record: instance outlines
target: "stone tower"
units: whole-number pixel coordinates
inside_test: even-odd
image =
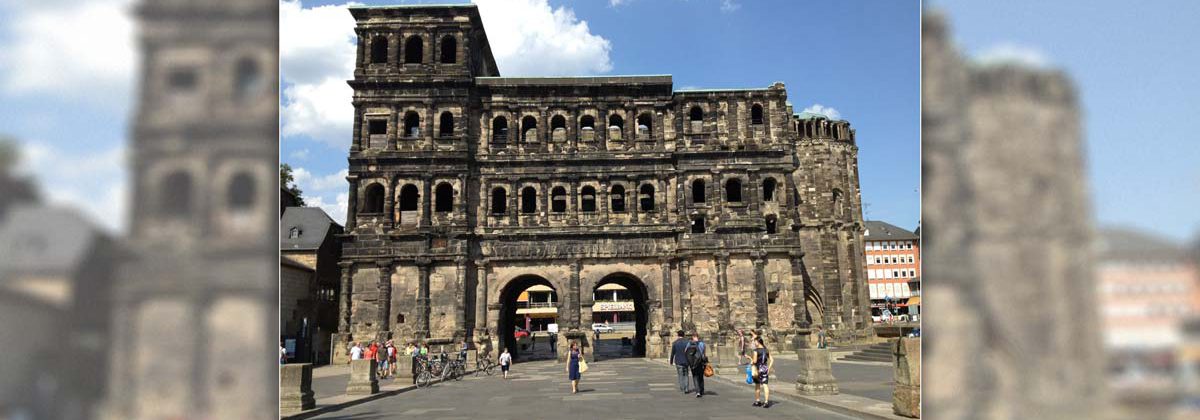
[[[116,281],[109,395],[106,412],[108,418],[275,418],[277,404],[276,369],[278,275],[277,250],[277,129],[278,3],[273,0],[198,2],[146,0],[137,7],[142,47],[141,87],[132,128],[132,211],[126,258],[121,261]]]
[[[931,309],[923,324],[928,330],[925,355],[939,362],[926,366],[925,414],[933,418],[1067,418],[1091,418],[1102,410],[1104,362],[1097,326],[1092,269],[1090,214],[1082,158],[1083,145],[1077,95],[1068,77],[1061,72],[1011,64],[985,65],[966,63],[952,45],[946,23],[939,15],[926,15],[923,28],[923,228],[925,273],[924,297]]]

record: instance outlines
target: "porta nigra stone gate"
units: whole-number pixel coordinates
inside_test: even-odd
[[[594,289],[612,282],[628,288],[638,313],[634,354],[664,358],[675,330],[695,330],[716,347],[731,348],[736,329],[763,329],[773,349],[785,351],[809,345],[810,327],[821,324],[835,342],[852,342],[870,335],[868,299],[863,272],[863,228],[854,131],[848,123],[812,114],[794,115],[782,82],[758,89],[673,90],[671,76],[555,77],[500,77],[476,6],[351,7],[359,38],[353,87],[354,129],[349,158],[349,208],[342,260],[340,342],[380,339],[425,340],[435,344],[471,340],[486,350],[512,346],[516,296],[532,285],[547,285],[556,293],[560,348],[577,339],[589,357]]]

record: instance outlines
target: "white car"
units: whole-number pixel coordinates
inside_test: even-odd
[[[595,323],[591,326],[594,332],[603,333],[610,333],[614,332],[614,329],[606,323]]]

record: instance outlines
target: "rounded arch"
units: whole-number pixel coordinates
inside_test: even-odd
[[[646,341],[649,328],[649,302],[651,294],[651,290],[641,278],[627,272],[619,271],[608,273],[603,276],[587,279],[585,284],[580,284],[580,290],[591,290],[594,302],[607,300],[597,296],[598,289],[608,284],[614,284],[624,287],[628,294],[628,298],[633,301],[634,311],[634,336],[632,340],[632,357],[644,357],[646,353]],[[620,356],[603,350],[616,346],[616,342],[607,346],[603,338],[592,345],[595,350],[594,356],[599,360],[606,358],[618,357]],[[590,324],[599,320],[605,315],[593,312],[593,320],[580,320],[590,328]]]
[[[521,138],[522,142],[537,141],[537,120],[532,116],[527,115],[521,119]]]
[[[563,213],[567,211],[567,200],[566,196],[567,194],[566,189],[562,186],[555,186],[551,191],[551,211],[555,213]]]
[[[370,64],[379,64],[387,62],[388,39],[385,36],[379,35],[371,38],[370,45]]]
[[[580,189],[580,198],[581,202],[580,207],[581,212],[590,213],[596,211],[596,190],[593,186],[585,185]]]
[[[537,189],[531,186],[526,186],[520,190],[520,211],[524,214],[531,214],[537,212]]]
[[[726,201],[729,202],[742,202],[742,189],[741,180],[738,178],[731,178],[726,181],[725,187]]]
[[[406,184],[400,189],[399,200],[399,210],[402,212],[416,211],[419,207],[420,196],[418,187],[413,184]]]
[[[403,136],[411,138],[420,137],[420,127],[421,119],[419,114],[415,111],[407,111],[404,115],[403,123],[404,127]]]
[[[515,360],[530,360],[523,356],[523,352],[515,334],[516,327],[524,327],[524,321],[517,313],[519,296],[528,289],[535,286],[542,286],[549,287],[551,300],[555,303],[555,322],[560,324],[558,314],[559,291],[567,289],[541,276],[534,274],[521,274],[507,280],[498,281],[497,292],[500,309],[496,327],[501,352],[507,348]],[[517,325],[520,320],[522,325]]]
[[[423,41],[421,37],[416,35],[414,35],[407,38],[405,42],[405,49],[404,64],[418,64],[422,62],[423,58]]]
[[[439,136],[452,136],[454,132],[454,117],[452,112],[448,111],[443,111],[440,116],[439,127]]]
[[[762,197],[763,201],[768,202],[774,201],[777,184],[777,182],[774,177],[768,177],[762,181]]]
[[[653,130],[653,119],[652,115],[648,112],[640,114],[637,118],[637,125],[638,133],[642,135],[648,136],[652,136]]]
[[[689,121],[703,121],[703,109],[699,106],[693,106],[689,111]]]
[[[763,107],[759,104],[754,104],[751,108],[751,124],[759,125],[763,124],[764,120],[763,111]]]
[[[706,203],[706,181],[702,178],[698,178],[693,181],[691,187],[692,199],[693,203]]]
[[[620,115],[616,114],[612,114],[609,118],[609,127],[615,127],[619,129],[623,129],[623,119]]]
[[[505,214],[507,211],[507,192],[505,188],[497,186],[492,189],[491,194],[491,213],[495,215],[498,214]]]
[[[611,187],[609,196],[611,200],[610,207],[610,212],[623,213],[626,211],[626,191],[624,185],[616,184]]]
[[[580,129],[587,129],[594,130],[595,126],[595,118],[591,115],[585,115],[580,118]]]
[[[448,182],[442,182],[436,187],[435,194],[435,212],[451,212],[453,208],[454,187]]]
[[[498,116],[493,119],[492,126],[492,138],[494,143],[505,143],[508,136],[508,124],[506,116]]]
[[[643,212],[650,212],[655,211],[655,188],[653,184],[647,183],[641,186],[639,190],[639,203],[640,205],[639,210]]]
[[[564,129],[565,131],[566,125],[566,120],[564,116],[560,114],[555,114],[551,119],[551,129],[553,130]]]
[[[440,45],[440,62],[443,64],[452,64],[456,62],[457,54],[457,41],[453,35],[446,35],[441,38]]]
[[[382,213],[385,193],[385,190],[383,185],[377,182],[373,182],[364,188],[364,197],[363,206],[361,212],[366,213]]]
[[[234,175],[230,181],[227,193],[227,204],[231,210],[242,211],[252,209],[254,202],[254,198],[256,194],[256,187],[253,175],[245,171],[241,171]]]

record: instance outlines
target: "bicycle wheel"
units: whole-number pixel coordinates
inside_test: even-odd
[[[465,369],[464,365],[460,364],[456,364],[455,369],[455,380],[458,381],[462,380],[465,375]]]
[[[418,373],[417,380],[417,387],[420,388],[429,387],[432,377],[431,373],[427,369],[423,369]]]
[[[485,368],[485,373],[490,376],[494,374],[496,368],[496,364],[492,363],[488,363]]]

